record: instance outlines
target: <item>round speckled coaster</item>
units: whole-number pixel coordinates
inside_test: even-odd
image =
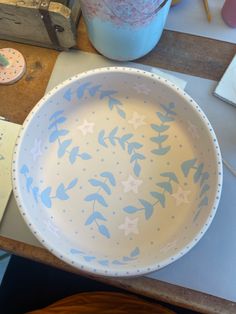
[[[24,74],[26,69],[26,63],[24,58],[22,54],[18,51],[14,49],[10,48],[2,48],[4,49],[0,49],[0,84],[12,84],[19,80]]]

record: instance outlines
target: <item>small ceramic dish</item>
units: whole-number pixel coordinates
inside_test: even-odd
[[[212,221],[218,205],[222,183],[222,161],[217,139],[210,123],[198,105],[183,91],[168,81],[156,75],[130,68],[113,67],[94,70],[76,76],[59,85],[41,99],[26,119],[16,144],[13,161],[13,182],[14,192],[20,211],[29,227],[42,244],[62,260],[86,272],[109,276],[132,276],[147,273],[161,268],[176,260],[190,250],[204,234]]]

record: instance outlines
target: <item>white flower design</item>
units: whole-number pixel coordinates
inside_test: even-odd
[[[143,182],[142,180],[134,179],[130,174],[128,178],[126,181],[122,181],[121,183],[123,184],[124,188],[124,192],[126,193],[130,191],[132,191],[136,194],[138,193],[138,189]]]
[[[36,138],[35,137],[34,144],[34,145],[30,151],[31,156],[32,154],[33,160],[34,161],[36,161],[38,157],[40,157],[42,155],[41,146],[41,140],[40,140]]]
[[[132,118],[133,119],[128,120],[128,123],[133,125],[133,126],[135,130],[139,127],[143,125],[146,125],[146,122],[144,122],[144,119],[147,117],[143,115],[140,115],[136,112],[134,112]]]
[[[191,191],[183,190],[179,185],[177,192],[172,194],[172,195],[175,199],[176,203],[176,206],[178,206],[183,203],[189,203],[188,196],[190,192]]]
[[[126,236],[130,234],[137,234],[139,233],[138,226],[138,222],[139,218],[130,219],[129,217],[125,217],[125,220],[123,224],[119,225],[118,229],[124,230],[125,237]]]
[[[60,238],[60,229],[56,226],[50,221],[46,220],[44,220],[45,226],[46,224],[46,229],[47,229],[51,232],[58,238]]]
[[[88,133],[92,134],[93,133],[94,123],[90,122],[89,122],[86,120],[84,120],[83,124],[78,127],[78,129],[84,134],[82,135],[87,135]]]
[[[137,91],[138,94],[143,94],[148,95],[150,93],[150,89],[144,84],[141,83],[137,84],[139,83],[135,83],[133,87],[134,90]]]
[[[199,135],[198,128],[197,129],[196,125],[192,124],[189,120],[188,122],[188,130],[193,138],[197,138],[196,139],[200,137]]]

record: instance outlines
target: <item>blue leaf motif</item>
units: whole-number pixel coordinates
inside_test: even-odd
[[[69,133],[69,131],[64,129],[60,130],[57,130],[53,131],[50,135],[49,140],[51,143],[57,140],[60,136],[64,136]]]
[[[77,98],[80,99],[82,98],[87,87],[92,83],[89,82],[87,82],[82,84],[78,87],[77,92]]]
[[[134,147],[133,143],[129,143],[128,146],[128,154],[131,155],[134,149]]]
[[[165,195],[161,193],[157,192],[150,192],[151,195],[158,200],[163,208],[165,207]]]
[[[140,251],[138,247],[136,247],[130,254],[130,256],[134,258],[135,257],[137,257],[140,253]]]
[[[77,184],[78,180],[77,178],[76,178],[72,180],[67,187],[67,189],[71,189]]]
[[[117,265],[125,265],[125,263],[118,260],[114,260],[113,262],[112,260],[112,264]]]
[[[70,140],[66,140],[61,143],[60,144],[57,154],[58,158],[59,158],[63,157],[66,151],[66,150],[68,147],[72,142],[71,138]]]
[[[141,169],[141,168],[137,161],[136,160],[133,168],[134,172],[137,177],[140,175]]]
[[[83,256],[84,260],[88,262],[90,262],[95,259],[97,258],[93,256]]]
[[[107,260],[100,260],[97,262],[103,266],[108,266],[109,265],[109,261]]]
[[[40,195],[42,203],[46,206],[46,207],[51,208],[51,200],[50,195],[51,191],[51,187],[47,187],[46,189],[42,191]]]
[[[208,172],[204,172],[201,177],[200,186],[202,186],[204,182],[205,181],[209,179],[209,173]]]
[[[91,159],[91,155],[87,153],[83,153],[79,155],[81,159],[86,160],[87,160]]]
[[[112,95],[117,93],[117,91],[112,90],[108,90],[106,91],[101,91],[100,95],[100,99],[102,99],[106,97],[108,97]]]
[[[55,112],[50,116],[49,120],[51,121],[51,120],[56,118],[63,113],[64,113],[64,110],[59,110]]]
[[[100,187],[109,195],[111,194],[111,190],[107,184],[103,182],[96,179],[90,179],[89,181],[91,185],[95,186],[95,187],[99,186]]]
[[[29,173],[29,169],[25,164],[21,167],[20,172],[21,174],[25,174]]]
[[[160,135],[155,137],[150,138],[151,140],[152,141],[156,143],[160,143],[159,144],[165,141],[166,139],[167,141],[168,135]]]
[[[193,178],[194,178],[194,182],[197,183],[199,180],[202,174],[203,167],[204,167],[203,163],[202,163],[198,166]]]
[[[69,89],[64,93],[63,97],[68,101],[71,101],[72,97],[72,94],[71,89]]]
[[[188,160],[182,163],[181,168],[183,173],[185,177],[187,177],[191,168],[194,167],[195,163],[196,163],[196,159],[191,159],[193,160]]]
[[[115,178],[111,172],[104,172],[100,174],[102,177],[108,178],[108,179],[112,186],[115,186],[116,185],[116,181]]]
[[[98,228],[100,233],[107,238],[110,238],[110,234],[106,226],[104,225],[99,225]]]
[[[38,200],[39,188],[37,187],[33,187],[32,190],[33,196],[36,202],[38,202]]]
[[[137,142],[133,142],[132,145],[135,149],[138,149],[142,147],[143,145]]]
[[[94,86],[90,88],[89,87],[89,92],[90,96],[93,96],[91,97],[95,96],[96,92],[100,89],[101,85],[98,85]]]
[[[159,174],[164,177],[167,177],[171,180],[177,183],[179,183],[177,176],[176,177],[175,173],[171,172],[167,172]]]
[[[96,211],[92,213],[88,218],[85,223],[85,225],[89,225],[91,224],[97,219],[101,220],[106,221],[106,219],[100,212]]]
[[[125,149],[125,144],[132,136],[133,138],[133,134],[126,134],[124,135],[120,138],[118,139],[119,143],[124,151]]]
[[[173,115],[177,115],[176,114],[173,110],[170,109],[172,109],[176,106],[173,107],[174,104],[173,103],[167,106],[162,104],[161,103],[161,107],[165,110],[167,114]]]
[[[171,186],[170,182],[159,182],[161,183],[156,183],[156,185],[162,188],[167,192],[171,194],[172,192],[172,184]]]
[[[70,251],[70,253],[75,254],[84,254],[84,252],[77,249],[73,249],[73,247]]]
[[[117,108],[118,114],[119,114],[121,118],[125,119],[126,117],[126,113],[122,110],[119,108]]]
[[[140,210],[139,209],[133,206],[126,206],[128,207],[124,207],[123,210],[128,213],[131,214],[136,212]]]
[[[205,184],[201,190],[200,195],[201,198],[202,196],[202,195],[210,189],[210,186],[207,184]]]
[[[109,100],[109,108],[112,110],[115,104],[116,105],[121,105],[121,102],[117,99],[110,97]]]
[[[157,132],[161,132],[159,133],[164,132],[169,129],[170,126],[168,125],[163,125],[151,124],[152,129],[156,131]]]
[[[159,118],[163,123],[167,122],[171,122],[174,121],[174,118],[170,117],[171,116],[164,115],[160,112],[158,112],[156,113]]]
[[[206,195],[200,202],[198,205],[198,208],[205,206],[209,205],[208,204],[208,198]]]
[[[58,118],[51,123],[48,128],[49,130],[52,129],[52,128],[57,126],[57,124],[60,124],[65,122],[66,120],[66,118],[64,117],[60,117]]]
[[[33,182],[33,178],[32,177],[28,177],[26,180],[26,183],[27,191],[30,192],[30,189]]]
[[[153,150],[151,152],[156,155],[164,155],[169,151],[171,147],[169,146],[165,147],[161,147]]]
[[[112,145],[115,145],[115,136],[118,130],[118,127],[116,127],[110,132],[109,137],[109,139]]]
[[[133,260],[131,257],[125,256],[123,258],[124,263],[125,262],[127,262]]]
[[[130,160],[130,164],[131,163],[136,160],[144,160],[145,158],[145,156],[139,153],[134,153],[136,154],[133,154]]]
[[[139,202],[144,206],[145,210],[145,217],[147,221],[152,215],[153,213],[153,205],[147,201],[143,199],[139,199]]]
[[[133,143],[129,143],[128,146],[128,153],[131,155],[134,149],[138,149],[142,147],[143,145],[137,142],[131,142]]]
[[[56,191],[56,197],[61,200],[65,200],[69,199],[69,197],[66,193],[66,191],[65,187],[63,183],[61,183],[58,187]]]
[[[73,164],[76,160],[77,156],[78,158],[79,147],[77,146],[73,148],[70,153],[69,158],[71,164]]]
[[[102,195],[101,195],[97,193],[94,193],[89,195],[83,200],[88,201],[97,201],[102,205],[105,207],[108,207],[108,205]]]
[[[106,143],[105,142],[104,138],[105,132],[106,131],[102,130],[99,132],[98,139],[99,144],[105,147],[108,147]]]

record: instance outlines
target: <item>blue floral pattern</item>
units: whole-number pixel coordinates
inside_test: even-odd
[[[95,261],[99,264],[104,267],[109,267],[112,265],[110,264],[117,265],[126,265],[137,260],[140,255],[140,251],[139,247],[135,247],[129,254],[129,255],[124,256],[120,259],[115,259],[111,260],[107,258],[108,259],[97,259],[97,257],[93,255],[88,255],[83,251],[76,248],[72,248],[70,251],[71,254],[76,255],[81,255],[86,262],[90,262]]]
[[[157,148],[153,149],[152,153],[156,155],[164,155],[168,153],[171,148],[170,144],[169,146],[164,146],[164,142],[168,139],[168,135],[164,134],[170,127],[169,123],[175,121],[176,112],[172,109],[176,108],[174,103],[170,103],[169,105],[165,105],[161,104],[162,109],[163,108],[164,112],[165,113],[157,111],[156,114],[160,120],[160,124],[151,124],[151,128],[158,134],[155,136],[150,138],[150,140],[157,144]]]
[[[71,147],[72,141],[72,139],[67,139],[63,140],[62,138],[67,135],[69,134],[69,130],[65,129],[66,128],[60,129],[59,130],[59,126],[64,123],[67,119],[66,117],[62,115],[64,112],[64,110],[59,110],[55,112],[50,116],[50,123],[48,129],[53,132],[49,134],[49,143],[53,143],[57,141],[58,145],[58,149],[57,154],[58,158],[62,158],[65,154],[68,154],[70,163],[74,164],[77,159],[77,158],[81,158],[83,160],[87,160],[91,159],[91,155],[89,153],[85,152],[80,153],[80,147],[78,146]]]
[[[102,85],[94,85],[90,82],[86,82],[84,83],[83,83],[78,87],[76,91],[77,99],[81,100],[85,95],[87,93],[92,97],[98,96],[100,100],[106,100],[108,104],[109,109],[112,110],[114,109],[118,114],[121,118],[125,119],[126,118],[126,114],[124,110],[122,109],[123,105],[121,101],[117,98],[116,99],[115,94],[117,94],[117,90],[112,90],[102,89]],[[68,101],[70,102],[71,101],[73,96],[73,92],[69,88],[64,94],[64,98]]]
[[[21,167],[20,172],[23,176],[24,174],[26,184],[26,188],[29,193],[32,193],[34,199],[37,204],[40,199],[41,201],[45,207],[50,208],[52,207],[52,201],[53,199],[57,199],[63,201],[68,200],[70,197],[68,193],[67,193],[70,189],[74,188],[78,181],[78,179],[77,178],[73,179],[66,187],[63,182],[59,184],[56,190],[56,194],[54,195],[51,194],[52,190],[52,186],[49,186],[40,191],[39,187],[34,185],[33,183],[33,179],[34,178],[29,175],[29,168],[25,164]]]
[[[195,211],[195,213],[193,219],[194,223],[196,221],[198,217],[201,212],[202,208],[207,206],[209,202],[209,201],[207,193],[208,191],[209,193],[210,187],[208,183],[208,178],[209,180],[210,176],[208,172],[204,171],[204,163],[197,163],[197,159],[191,159],[183,162],[181,166],[182,171],[185,177],[188,177],[190,174],[190,172],[193,172],[193,180],[194,184],[198,184],[200,188],[199,191],[199,202]]]
[[[130,162],[133,168],[133,172],[137,177],[140,176],[141,170],[141,166],[139,162],[140,160],[144,160],[146,157],[141,153],[140,153],[136,151],[144,146],[140,143],[136,141],[133,142],[129,140],[134,137],[134,134],[130,133],[124,134],[121,136],[117,136],[117,133],[119,129],[118,126],[114,128],[113,128],[107,136],[105,136],[105,130],[101,130],[98,135],[98,140],[99,144],[106,148],[108,148],[107,140],[108,141],[109,141],[111,145],[116,146],[117,142],[123,150],[127,150],[127,151],[130,156]]]
[[[97,227],[100,234],[105,237],[109,239],[111,237],[110,233],[108,229],[105,225],[104,223],[100,224],[100,221],[107,221],[107,220],[104,215],[99,211],[95,209],[97,203],[100,206],[108,208],[108,205],[103,195],[104,193],[107,195],[111,195],[112,193],[109,185],[114,186],[112,187],[116,186],[116,181],[112,173],[110,172],[104,172],[99,175],[103,178],[103,181],[93,178],[95,179],[90,179],[89,182],[93,187],[97,187],[98,188],[96,192],[91,194],[87,195],[85,199],[86,202],[92,202],[92,213],[87,219],[85,223],[86,226],[95,223]]]

